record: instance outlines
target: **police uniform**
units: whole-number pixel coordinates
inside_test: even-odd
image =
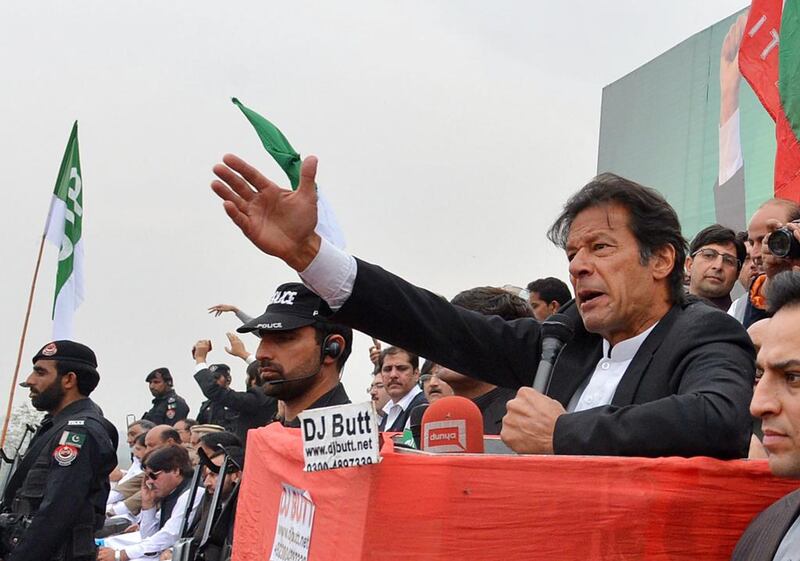
[[[172,426],[178,421],[187,418],[189,413],[189,407],[183,398],[177,395],[174,389],[171,389],[163,395],[156,397],[152,400],[152,406],[150,410],[143,414],[142,418],[150,421],[158,425],[164,424]]]
[[[109,491],[109,475],[117,463],[116,453],[118,438],[117,429],[104,418],[101,409],[88,396],[71,403],[55,415],[46,415],[10,481],[3,495],[3,521],[19,520],[13,527],[3,527],[3,545],[12,544],[13,550],[4,555],[5,561],[96,560],[95,531],[103,526],[105,507]],[[57,341],[44,347],[34,359],[34,363],[40,358],[72,360],[83,357],[87,360],[76,360],[96,367],[95,355],[88,348],[70,341]]]

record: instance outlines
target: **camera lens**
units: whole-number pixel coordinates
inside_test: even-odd
[[[800,245],[794,237],[792,232],[784,227],[770,234],[767,244],[772,254],[781,258],[796,258],[800,257]]]

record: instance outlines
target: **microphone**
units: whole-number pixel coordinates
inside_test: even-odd
[[[483,419],[479,408],[469,399],[458,396],[448,396],[439,399],[429,406],[423,415],[421,428],[422,436],[422,450],[434,453],[454,452],[459,453],[484,453],[483,430]]]
[[[421,449],[421,433],[422,419],[425,412],[430,405],[426,403],[414,407],[410,412],[409,417],[409,427],[413,437],[415,448]]]
[[[542,393],[546,393],[554,364],[563,346],[573,338],[573,323],[570,317],[560,313],[556,313],[548,317],[541,325],[542,349],[541,356],[533,384],[533,389]]]

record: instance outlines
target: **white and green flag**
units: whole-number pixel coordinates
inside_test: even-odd
[[[82,184],[76,121],[73,127],[60,168],[51,203],[45,233],[46,238],[59,248],[58,265],[53,313],[53,336],[55,340],[72,338],[72,328],[74,312],[83,300],[84,292],[83,265],[84,258],[82,234]]]

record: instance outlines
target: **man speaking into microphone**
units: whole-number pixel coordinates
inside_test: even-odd
[[[325,303],[301,283],[287,283],[278,287],[263,314],[238,328],[241,333],[256,332],[261,339],[256,355],[260,368],[260,384],[265,394],[285,402],[283,425],[298,428],[300,424],[297,415],[304,410],[346,404],[350,401],[340,380],[341,372],[351,351],[353,335],[351,328],[327,321],[321,313]]]
[[[488,317],[452,306],[440,297],[340,250],[316,234],[316,157],[304,160],[297,191],[283,190],[239,158],[228,154],[213,170],[219,178],[211,187],[224,202],[225,212],[258,248],[285,261],[335,311],[334,320],[427,358],[450,369],[504,387],[519,388],[516,398],[508,402],[501,437],[515,452],[600,455],[742,457],[747,454],[751,425],[748,409],[755,370],[754,350],[744,329],[728,315],[684,294],[682,283],[686,247],[676,212],[658,192],[613,174],[600,174],[571,197],[547,236],[565,252],[576,299],[559,310],[573,321],[573,336],[554,362],[545,394],[531,388],[542,354],[542,329],[537,321],[525,318],[507,322],[496,316]]]

